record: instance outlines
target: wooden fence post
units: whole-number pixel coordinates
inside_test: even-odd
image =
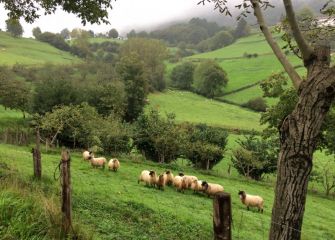
[[[33,157],[34,176],[35,178],[40,179],[41,179],[41,173],[42,169],[41,162],[40,142],[40,135],[39,128],[37,128],[36,131],[36,144],[35,148],[32,149]]]
[[[213,204],[213,224],[214,236],[214,240],[232,240],[231,231],[232,214],[231,207],[231,197],[229,193],[221,192],[217,193],[214,197]]]
[[[64,149],[62,149],[61,158],[61,165],[62,187],[62,206],[63,222],[62,227],[65,238],[68,234],[71,226],[72,226],[71,211],[71,184],[70,163],[70,155],[68,150]]]

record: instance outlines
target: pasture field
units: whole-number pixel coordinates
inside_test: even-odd
[[[119,43],[121,44],[125,42],[125,40],[115,39],[108,38],[98,37],[93,37],[95,38],[90,38],[87,40],[91,43],[99,43],[99,44],[103,42],[114,42]]]
[[[25,121],[23,118],[23,114],[20,112],[14,110],[6,109],[1,105],[0,106],[0,130],[6,128],[15,126],[23,124]]]
[[[259,131],[263,128],[259,123],[260,114],[240,107],[208,99],[190,92],[182,91],[175,91],[169,90],[164,93],[158,93],[150,94],[149,97],[150,103],[146,109],[150,108],[158,109],[160,113],[175,113],[177,122],[182,122],[187,121],[195,123],[205,123],[210,125],[219,126],[231,129],[251,130],[254,129]]]
[[[63,64],[80,63],[81,61],[79,58],[74,56],[67,52],[58,49],[46,43],[41,42],[34,39],[28,38],[17,38],[11,37],[8,33],[0,32],[0,65],[13,65],[17,63],[27,65],[41,65],[47,63],[59,64]]]
[[[233,238],[254,240],[267,239],[269,229],[272,203],[273,199],[273,184],[250,181],[243,178],[231,177],[219,177],[205,174],[187,167],[182,167],[173,164],[169,165],[158,164],[126,156],[119,156],[121,167],[116,173],[100,169],[92,169],[90,165],[82,160],[80,153],[73,151],[72,156],[71,167],[73,196],[72,200],[74,217],[81,227],[88,229],[93,239],[212,239],[212,200],[207,197],[187,191],[183,194],[170,187],[166,187],[165,192],[136,183],[139,173],[144,169],[155,169],[158,173],[170,168],[174,173],[182,171],[188,174],[196,175],[200,179],[222,184],[227,192],[231,193],[232,197],[233,227]],[[308,194],[306,209],[302,233],[302,239],[306,240],[313,239],[335,239],[334,223],[335,215],[334,201],[316,195]],[[30,148],[7,145],[0,145],[0,162],[5,163],[12,169],[16,169],[27,185],[34,184],[31,180],[32,168],[32,160]],[[58,196],[59,182],[53,180],[54,171],[60,159],[59,150],[48,153],[42,153],[42,160],[43,184],[41,184],[41,192],[53,196],[55,202],[59,200]],[[240,202],[236,192],[242,189],[248,192],[261,195],[265,200],[264,214],[260,214],[255,210],[247,211]],[[11,229],[11,233],[15,235],[15,230],[26,223],[11,222],[7,227]],[[1,189],[0,193],[6,193],[11,189]],[[0,212],[5,211],[4,205],[0,204]],[[1,228],[0,231],[6,232],[6,228]]]

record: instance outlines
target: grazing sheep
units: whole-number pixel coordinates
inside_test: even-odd
[[[107,163],[106,158],[102,157],[97,158],[93,157],[89,160],[91,161],[91,166],[96,168],[99,167],[100,167],[104,169],[105,167],[106,161]]]
[[[204,181],[198,180],[193,180],[190,187],[194,192],[195,194],[195,192],[199,192],[203,190],[202,186],[202,182]]]
[[[147,185],[155,186],[157,182],[157,179],[156,172],[154,171],[143,170],[140,175],[138,181],[139,184],[141,181],[145,182],[146,186]]]
[[[190,188],[192,183],[192,181],[197,180],[199,179],[195,176],[187,175],[182,174],[184,173],[179,173],[179,176],[183,177],[185,179],[184,181],[186,185],[186,188]]]
[[[94,156],[92,151],[84,151],[82,154],[84,160],[91,160],[92,156],[93,158]]]
[[[222,186],[218,184],[210,183],[205,182],[207,181],[203,181],[202,184],[203,191],[209,196],[213,195],[219,192],[223,192],[224,190],[223,186]]]
[[[238,196],[239,194],[242,203],[247,206],[247,210],[249,210],[249,207],[257,207],[259,212],[260,210],[262,214],[263,212],[263,207],[264,201],[262,197],[248,194],[245,193],[245,191],[239,191]]]
[[[178,191],[184,192],[185,186],[186,188],[185,184],[185,181],[183,181],[183,177],[181,176],[175,176],[173,182],[174,187],[178,190],[176,191]]]
[[[172,185],[173,184],[174,176],[172,172],[171,171],[167,171],[165,172],[166,178],[166,184],[168,185]]]
[[[158,189],[164,190],[164,188],[166,184],[166,179],[167,177],[165,173],[162,174],[158,176],[160,177],[157,178],[157,181],[156,186],[157,184]]]
[[[120,163],[118,159],[114,158],[115,159],[110,159],[110,162],[109,160],[108,166],[109,170],[117,171],[120,167]]]

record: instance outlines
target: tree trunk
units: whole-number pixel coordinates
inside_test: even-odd
[[[298,103],[292,113],[285,118],[280,128],[280,133],[281,147],[278,159],[278,170],[275,194],[275,199],[272,211],[272,219],[269,239],[274,240],[283,240],[300,239],[309,177],[312,169],[312,160],[321,126],[325,117],[329,110],[331,103],[334,98],[335,76],[333,68],[329,68],[330,60],[330,49],[327,47],[319,47],[316,51],[316,56],[307,67],[308,71],[307,80],[303,81],[298,91],[299,97]]]

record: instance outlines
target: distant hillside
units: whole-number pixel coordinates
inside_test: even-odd
[[[259,123],[260,114],[240,107],[205,98],[190,92],[178,91],[172,91],[170,90],[164,93],[157,93],[149,95],[150,104],[146,107],[151,107],[157,109],[162,113],[170,113],[172,112],[176,114],[176,119],[178,122],[182,122],[186,121],[196,123],[205,123],[210,125],[219,126],[229,129],[236,130],[238,129],[243,130],[261,130],[262,128]]]
[[[38,65],[47,63],[60,64],[68,64],[82,62],[79,58],[74,56],[67,52],[62,51],[46,43],[41,42],[34,39],[29,38],[15,38],[4,32],[0,32],[0,65],[12,65],[16,63],[24,64],[29,65]]]

